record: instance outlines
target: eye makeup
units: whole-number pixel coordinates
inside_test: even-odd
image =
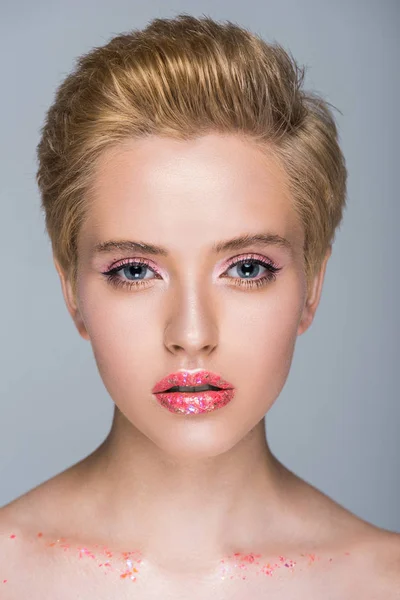
[[[229,285],[234,285],[240,287],[251,288],[256,287],[258,288],[276,280],[277,274],[282,268],[277,265],[272,261],[261,255],[255,254],[249,254],[239,257],[232,257],[225,265],[221,278],[233,279]],[[148,287],[153,279],[131,280],[125,280],[118,273],[127,269],[135,269],[146,268],[151,270],[156,275],[155,279],[163,279],[161,274],[151,261],[144,258],[135,258],[133,259],[125,259],[110,267],[102,273],[108,282],[115,288],[140,289]],[[263,276],[256,279],[242,279],[239,277],[230,277],[225,274],[233,267],[249,270],[259,267],[264,268],[266,272]]]

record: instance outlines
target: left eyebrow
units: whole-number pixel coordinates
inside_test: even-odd
[[[287,239],[277,234],[268,232],[268,233],[245,234],[226,240],[214,243],[212,249],[215,253],[219,254],[229,250],[240,250],[249,246],[255,245],[260,246],[269,246],[271,245],[284,248],[292,255],[294,250],[291,242]],[[166,248],[156,245],[140,241],[118,240],[112,240],[96,244],[93,248],[92,254],[100,253],[102,254],[116,250],[134,252],[140,252],[153,255],[169,256],[169,252]]]

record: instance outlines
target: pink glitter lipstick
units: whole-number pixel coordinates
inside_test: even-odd
[[[218,374],[208,371],[202,369],[193,371],[183,370],[170,374],[161,380],[153,387],[152,392],[156,397],[159,403],[172,412],[188,415],[209,412],[224,406],[234,397],[235,391],[233,385],[221,378]]]

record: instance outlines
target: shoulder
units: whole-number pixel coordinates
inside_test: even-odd
[[[42,587],[47,585],[51,578],[52,569],[51,556],[46,550],[46,544],[42,536],[48,522],[45,516],[48,499],[47,493],[42,494],[42,489],[29,491],[0,509],[0,598],[6,600],[16,600],[27,597],[27,590],[29,590],[29,599],[34,600],[44,597]],[[51,523],[53,510],[49,517]]]
[[[330,579],[329,571],[325,573],[324,577],[328,578],[333,587],[337,584],[343,593],[341,597],[361,597],[365,600],[400,600],[400,533],[395,532],[380,528],[360,518],[340,504],[313,487],[306,489],[307,516],[311,505],[312,517],[307,522],[309,530],[324,554],[334,557],[332,564],[332,572],[334,579]]]
[[[40,513],[39,509],[40,505],[40,495],[36,493],[36,490],[32,490],[14,500],[0,509],[0,554],[12,560],[16,557],[20,558],[20,553],[28,551],[37,532],[35,532],[35,523],[37,523]]]
[[[63,480],[57,476],[39,485],[0,508],[0,555],[5,556],[10,564],[16,560],[20,560],[23,552],[25,560],[32,554],[37,555],[40,547],[37,543],[43,531],[56,535],[59,527],[64,527],[67,523],[67,514],[64,505],[68,503],[67,495],[60,493],[59,487],[63,484]]]
[[[400,600],[400,533],[393,532],[375,527],[371,527],[371,529],[361,541],[358,548],[359,552],[358,565],[365,575],[366,580],[371,582],[372,589],[382,595],[376,597],[388,600]]]
[[[387,530],[374,525],[358,517],[351,512],[344,520],[348,534],[343,536],[343,550],[348,552],[347,570],[355,590],[362,589],[366,600],[372,599],[381,600],[400,600],[400,534],[396,532]]]
[[[331,556],[331,562],[321,561],[320,583],[323,589],[326,585],[337,594],[332,597],[348,600],[359,598],[363,600],[400,600],[400,534],[395,532],[382,529],[355,517],[353,527],[349,524],[349,529],[347,533],[342,531],[340,537],[332,536],[331,541],[323,549],[321,553],[323,557]]]
[[[81,486],[77,485],[74,469],[71,467],[46,480],[10,502],[0,509],[0,525],[7,523],[19,528],[24,531],[30,536],[42,528],[53,530],[59,527],[67,527],[75,512],[74,505],[77,500],[82,498]]]
[[[340,553],[343,557],[338,572],[341,589],[344,597],[361,597],[365,600],[400,600],[400,534],[376,527],[366,522],[364,527],[359,531],[357,536],[345,539]]]
[[[21,582],[27,575],[33,556],[31,544],[18,514],[19,503],[13,503],[0,509],[0,554],[1,558],[0,565],[0,597],[5,600],[13,600],[19,597],[17,595],[23,593],[24,587]],[[23,567],[21,571],[21,564]]]

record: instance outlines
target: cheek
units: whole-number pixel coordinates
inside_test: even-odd
[[[233,372],[238,374],[241,379],[246,381],[246,388],[252,391],[253,398],[264,398],[268,405],[277,397],[285,382],[290,369],[297,337],[298,327],[302,311],[303,286],[300,278],[292,277],[286,279],[284,284],[277,285],[266,292],[250,299],[246,302],[242,301],[242,306],[230,306],[228,310],[230,317],[230,324],[226,324],[226,329],[230,342],[229,354],[232,358]]]
[[[160,335],[159,328],[156,324],[156,313],[149,300],[143,293],[141,297],[120,293],[101,292],[88,287],[82,293],[81,297],[80,308],[90,339],[95,358],[102,376],[120,379],[134,376],[136,371],[154,357],[155,335]]]
[[[277,285],[263,294],[241,301],[242,306],[233,305],[226,309],[236,316],[237,330],[241,332],[241,338],[245,344],[268,355],[283,351],[288,345],[292,345],[296,336],[302,308],[300,282],[293,277],[285,281],[281,286]]]
[[[283,369],[288,368],[287,360],[291,361],[291,359],[297,337],[297,331],[301,313],[301,303],[296,289],[287,289],[270,297],[264,308],[263,318],[260,318],[258,336],[260,346],[263,356],[269,361],[273,362],[276,366],[281,365]]]

